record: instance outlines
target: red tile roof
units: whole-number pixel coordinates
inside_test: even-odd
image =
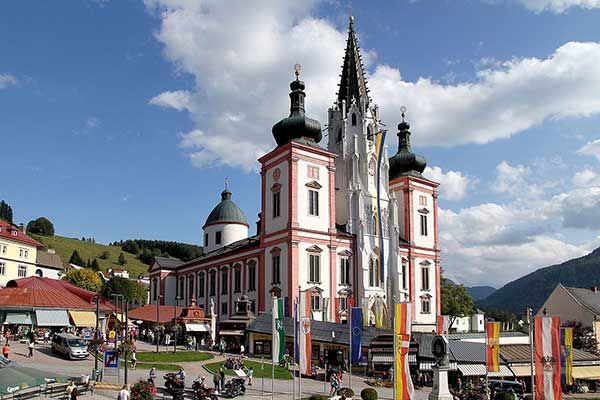
[[[129,311],[128,315],[130,319],[135,320],[140,320],[148,322],[156,322],[156,312],[157,308],[156,304],[149,304]],[[159,308],[160,320],[159,322],[164,324],[172,321],[175,314],[177,317],[181,316],[183,309],[182,307],[176,307],[176,311],[174,306],[160,305]]]
[[[40,248],[44,246],[41,243],[23,233],[19,228],[5,221],[0,219],[0,238],[16,241],[33,246]],[[17,232],[15,236],[13,233],[13,231]]]
[[[93,299],[96,293],[78,287],[66,281],[33,276],[31,277],[14,280],[9,281],[4,289],[0,289],[0,307],[22,307],[26,308],[39,307],[61,308],[74,309],[95,309],[95,303]],[[100,309],[104,311],[115,309],[106,299],[101,298],[100,303]]]

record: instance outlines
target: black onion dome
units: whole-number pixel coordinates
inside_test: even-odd
[[[398,151],[394,156],[389,159],[390,170],[389,175],[390,180],[391,180],[403,175],[412,175],[421,176],[427,164],[425,157],[413,153],[411,148],[410,139],[410,126],[404,119],[398,126],[398,136],[399,140]]]
[[[272,127],[272,132],[278,146],[282,146],[292,140],[297,140],[309,143],[317,143],[321,141],[322,137],[321,125],[317,120],[310,118],[305,115],[304,101],[305,95],[305,83],[298,78],[290,83],[290,95],[291,105],[289,117],[285,118],[281,120]]]

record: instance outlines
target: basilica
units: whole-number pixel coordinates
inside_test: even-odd
[[[376,143],[382,129],[378,106],[370,99],[353,21],[351,16],[339,89],[333,107],[328,110],[327,143],[322,143],[322,130],[320,122],[305,115],[305,84],[297,75],[290,85],[290,115],[273,125],[274,148],[259,159],[261,179],[261,207],[255,235],[249,236],[249,223],[227,188],[222,192],[220,201],[208,216],[203,226],[205,255],[188,262],[155,262],[150,268],[150,299],[153,304],[189,306],[198,305],[214,312],[221,322],[235,315],[234,305],[243,295],[253,313],[270,312],[272,296],[285,299],[285,315],[292,316],[294,303],[301,292],[309,292],[313,320],[343,322],[347,320],[350,306],[363,307],[366,323],[389,325],[392,316],[388,314],[394,302],[412,302],[413,331],[431,332],[436,329],[436,316],[440,314],[440,252],[438,236],[438,184],[422,176],[427,160],[412,151],[410,141],[411,131],[403,113],[399,115],[397,152],[388,159],[388,145],[378,154]],[[388,132],[389,147],[395,149],[392,132]]]

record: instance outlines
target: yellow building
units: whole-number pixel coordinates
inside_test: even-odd
[[[8,281],[35,275],[52,278],[58,278],[58,273],[62,269],[62,265],[57,265],[44,261],[38,263],[38,259],[45,260],[49,257],[40,257],[46,253],[42,251],[43,245],[26,234],[23,229],[10,224],[0,219],[0,287],[4,287]]]

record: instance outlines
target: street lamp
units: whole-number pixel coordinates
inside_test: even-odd
[[[175,297],[174,316],[174,323],[173,327],[174,337],[174,353],[176,352],[177,340],[177,330],[178,332],[177,325],[177,309],[178,303],[181,298],[177,296]]]

